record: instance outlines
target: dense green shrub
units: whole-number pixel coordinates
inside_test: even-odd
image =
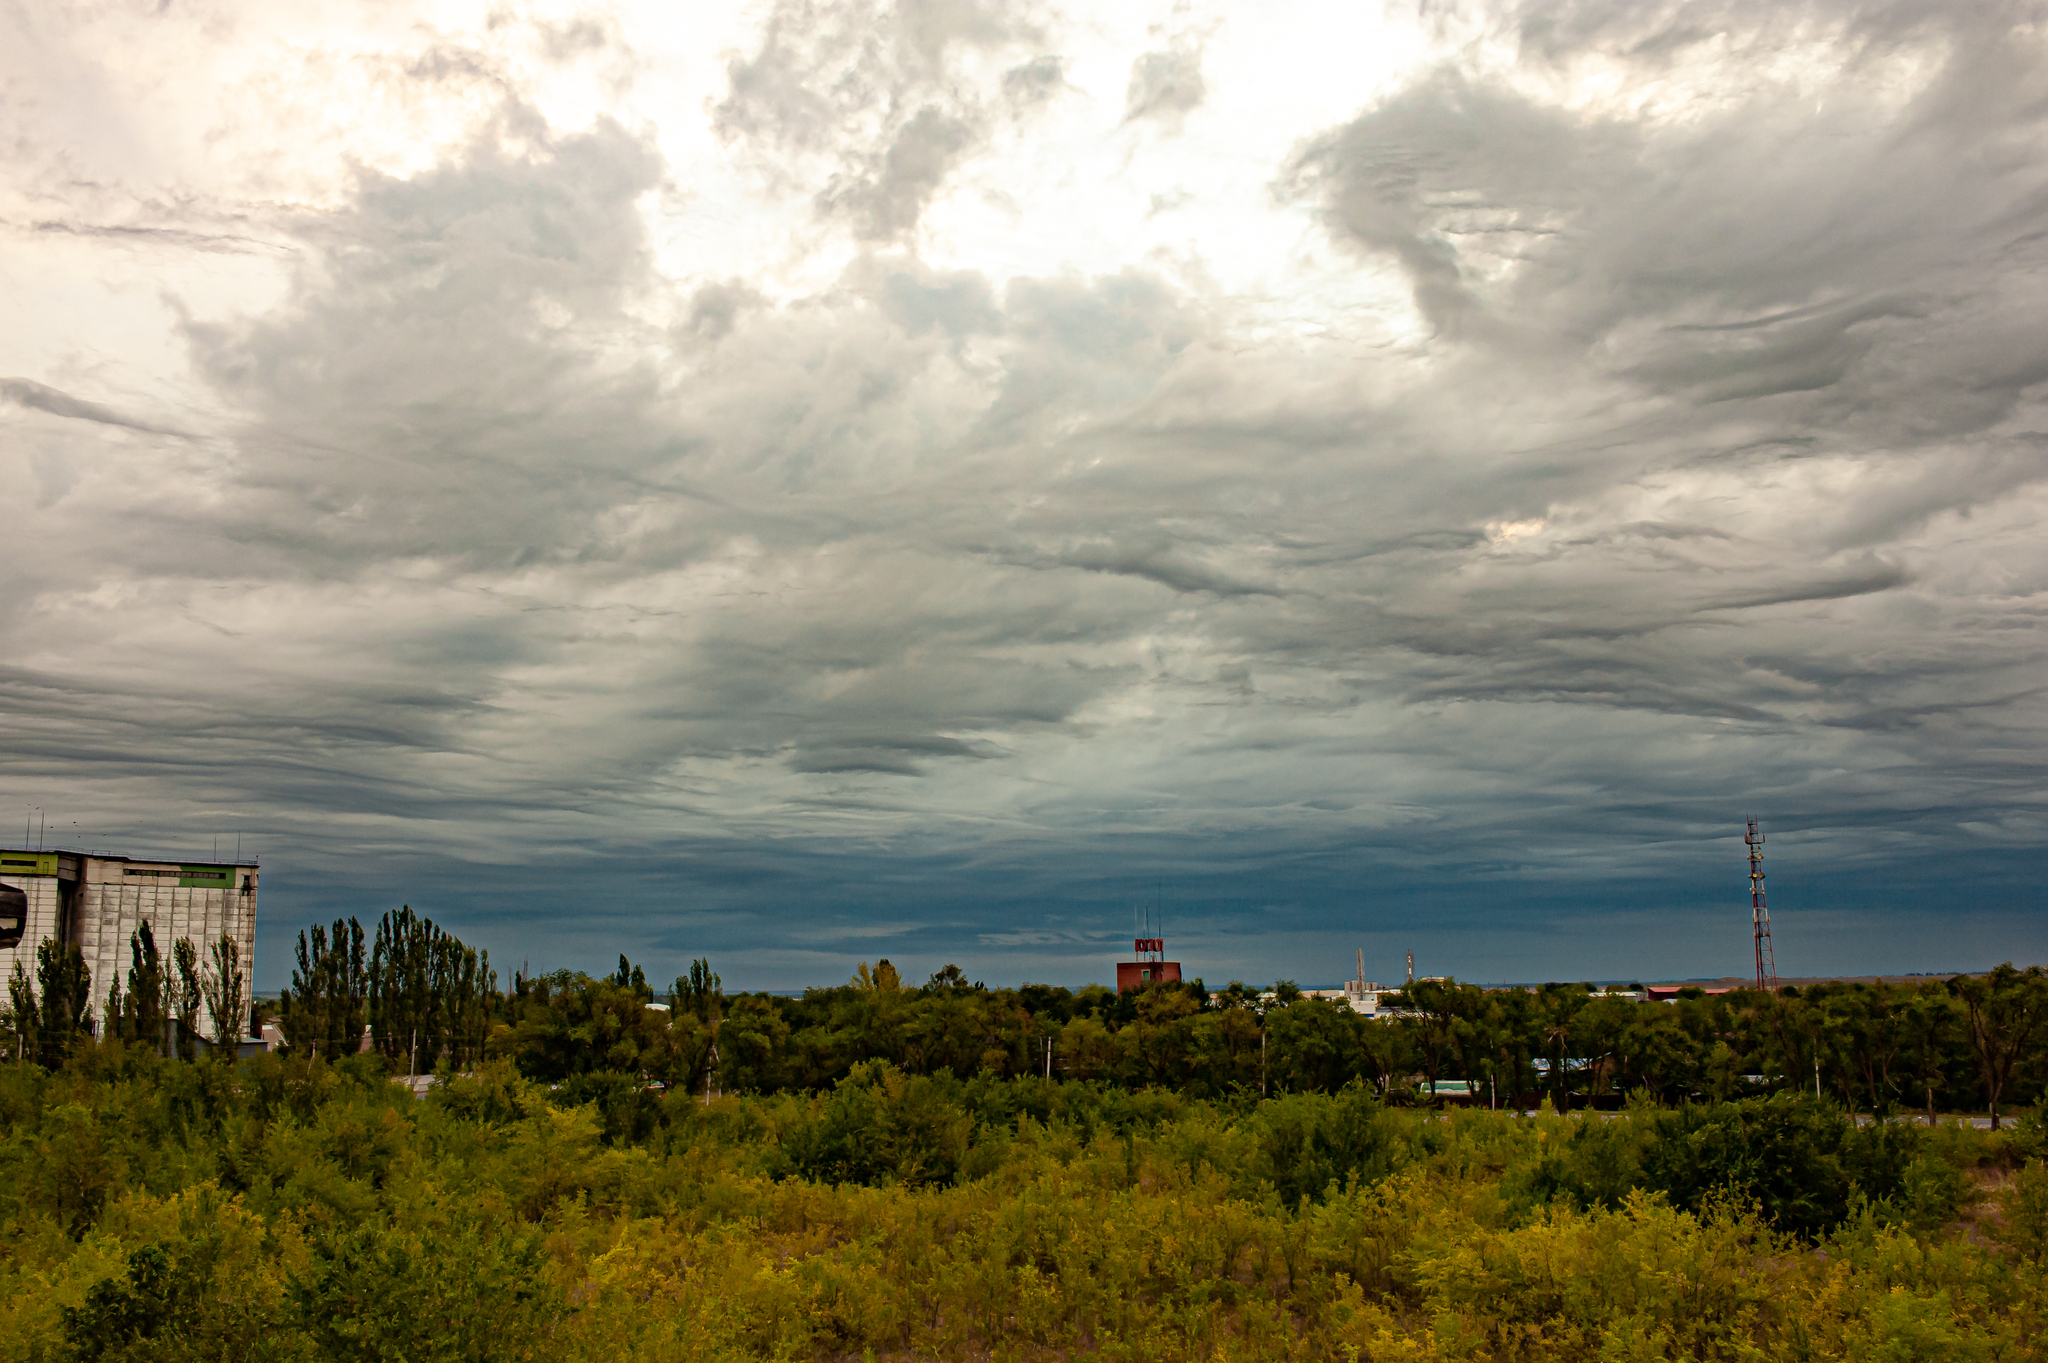
[[[1371,1088],[1355,1083],[1333,1098],[1318,1094],[1290,1095],[1255,1107],[1244,1124],[1252,1146],[1246,1168],[1251,1177],[1268,1182],[1287,1206],[1309,1199],[1319,1201],[1350,1181],[1377,1182],[1398,1168],[1406,1152],[1400,1122],[1383,1108]]]
[[[1837,1112],[1806,1096],[1782,1094],[1733,1104],[1691,1105],[1657,1116],[1642,1156],[1642,1186],[1664,1194],[1678,1207],[1699,1213],[1716,1199],[1754,1200],[1772,1226],[1809,1237],[1837,1225],[1848,1215],[1855,1182],[1847,1152],[1850,1128]]]

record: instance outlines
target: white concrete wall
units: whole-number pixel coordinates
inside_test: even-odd
[[[30,977],[34,978],[36,947],[41,940],[58,935],[60,897],[58,880],[55,875],[17,874],[12,868],[0,868],[0,882],[23,890],[28,898],[28,912],[22,939],[16,948],[0,948],[0,982],[11,976],[14,963],[18,960]],[[0,993],[0,1003],[4,1003],[5,995]]]
[[[69,933],[81,951],[90,975],[95,1028],[102,1024],[106,993],[117,978],[124,983],[133,963],[130,938],[146,920],[168,970],[173,944],[180,937],[192,940],[204,968],[210,945],[225,932],[239,942],[245,983],[240,1011],[246,1018],[253,978],[257,875],[254,867],[225,867],[231,878],[221,889],[179,885],[182,868],[178,863],[123,861],[90,857],[82,859],[83,877]],[[200,1026],[207,1030],[211,1023],[202,1010]]]

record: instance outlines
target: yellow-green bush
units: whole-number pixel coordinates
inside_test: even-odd
[[[311,1061],[169,1062],[107,1046],[55,1074],[14,1066],[0,1074],[1,1356],[24,1359],[788,1360],[928,1357],[988,1359],[2013,1359],[2038,1357],[2048,1236],[2048,1166],[2024,1163],[1969,1223],[1956,1222],[1983,1168],[2006,1168],[2026,1154],[2004,1137],[1953,1130],[1934,1138],[1832,1132],[1824,1112],[1542,1117],[1384,1110],[1362,1093],[1216,1102],[1023,1079],[979,1086],[870,1066],[829,1095],[719,1098],[654,1095],[633,1125],[495,1066],[415,1101],[368,1066]],[[1658,1141],[1692,1142],[1747,1121],[1753,1142],[1722,1160],[1741,1174],[1762,1150],[1814,1146],[1849,1211],[1817,1230],[1810,1198],[1772,1225],[1765,1182],[1710,1179],[1718,1154],[1687,1163],[1686,1206],[1642,1185]],[[1892,1181],[1883,1197],[1862,1186],[1858,1169]]]

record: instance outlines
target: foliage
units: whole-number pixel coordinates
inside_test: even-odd
[[[288,1045],[295,1051],[337,1058],[356,1052],[368,1020],[370,981],[364,933],[357,919],[337,920],[330,930],[316,924],[298,934],[296,964],[290,987],[280,994],[278,1022]]]
[[[376,1055],[176,1059],[119,1039],[80,1044],[64,1066],[0,1065],[0,1354],[24,1359],[491,1360],[974,1358],[1224,1359],[2021,1358],[2037,1356],[2048,1240],[2048,1165],[2027,1161],[1995,1192],[1990,1239],[1958,1221],[1981,1170],[2027,1159],[2019,1134],[1854,1124],[1810,1094],[1566,1116],[1398,1109],[1363,1082],[1329,1093],[1199,1098],[1068,1079],[909,1073],[883,1057],[863,1060],[827,1091],[716,1099],[681,1090],[650,1098],[634,1128],[499,1058],[414,1100]],[[636,994],[629,975],[588,983],[615,1007]]]
[[[405,906],[380,918],[371,950],[368,984],[368,1019],[374,1045],[394,1066],[403,1058],[407,1074],[431,1069],[441,1057],[462,1068],[481,1057],[496,993],[496,978],[489,968],[488,954],[477,951]],[[636,993],[644,990],[644,980],[631,985]]]
[[[207,967],[201,972],[199,984],[215,1046],[231,1047],[238,1044],[247,1026],[241,1006],[248,984],[241,960],[239,942],[230,934],[224,933],[209,947]]]
[[[87,1034],[91,1005],[89,972],[78,946],[44,938],[36,944],[33,983],[18,957],[8,983],[11,1022],[16,1035],[18,1056],[52,1067],[64,1061],[78,1040]]]
[[[141,922],[131,935],[131,966],[123,992],[117,971],[110,984],[105,1016],[109,1030],[122,1037],[168,1050],[172,1018],[175,1010],[175,987],[163,961],[149,922]]]
[[[1969,1038],[1979,1066],[1994,1130],[1999,1122],[1999,1103],[2032,1039],[2048,1020],[2048,977],[2038,965],[2019,972],[2008,962],[1982,977],[1957,976],[1951,987],[1967,1008]]]

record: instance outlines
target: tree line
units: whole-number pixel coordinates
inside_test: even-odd
[[[111,973],[101,1009],[101,1034],[151,1045],[165,1055],[191,1057],[205,1044],[236,1048],[250,1023],[242,1003],[247,984],[238,941],[225,933],[207,947],[203,965],[198,947],[188,938],[175,939],[168,960],[162,954],[150,925],[144,921],[130,934],[130,966],[125,976],[117,966]],[[92,1029],[90,975],[78,946],[45,939],[37,943],[33,973],[17,958],[9,978],[7,1015],[0,1019],[11,1055],[50,1066],[58,1065]]]
[[[1684,991],[1671,1003],[1646,1003],[1580,983],[1497,990],[1433,979],[1384,996],[1378,1019],[1280,982],[1269,989],[1175,981],[1121,994],[1100,986],[987,988],[950,965],[913,986],[886,960],[861,964],[847,984],[791,996],[727,991],[703,958],[660,992],[623,955],[614,974],[520,973],[502,990],[487,955],[406,906],[382,916],[369,932],[354,918],[302,930],[276,1016],[288,1050],[333,1058],[373,1050],[393,1073],[459,1072],[500,1056],[534,1079],[582,1086],[761,1092],[825,1090],[864,1062],[885,1061],[908,1074],[1063,1077],[1212,1097],[1235,1093],[1334,1092],[1362,1080],[1393,1102],[1617,1107],[1632,1093],[1665,1105],[1794,1091],[1824,1096],[1851,1112],[1988,1110],[1995,1118],[2048,1092],[2048,978],[2039,966],[1909,984],[1832,983],[1776,990]],[[146,923],[132,934],[129,970],[114,973],[100,1006],[105,1032],[179,1055],[241,1034],[242,963],[232,937],[213,943],[203,964],[189,939],[161,953]],[[76,949],[40,943],[33,974],[16,962],[3,1026],[13,1055],[53,1066],[89,1028],[88,975]]]
[[[393,1069],[410,1074],[446,1065],[462,1070],[480,1061],[491,1026],[504,1012],[487,953],[471,947],[407,906],[382,916],[368,942],[357,919],[337,920],[330,929],[316,925],[298,935],[292,984],[279,996],[278,1021],[289,1048],[335,1058],[373,1049]]]
[[[353,918],[300,934],[292,983],[280,1000],[279,1021],[290,1049],[333,1056],[372,1048],[396,1071],[461,1070],[498,1056],[544,1082],[714,1092],[823,1091],[866,1062],[885,1061],[905,1073],[1092,1079],[1125,1088],[1168,1087],[1195,1097],[1337,1091],[1361,1080],[1392,1101],[1518,1107],[1618,1106],[1632,1093],[1664,1105],[1796,1091],[1825,1097],[1851,1112],[2006,1110],[2038,1100],[2048,1085],[2048,978],[2038,966],[1911,984],[1833,983],[1777,990],[1683,991],[1674,1002],[1642,1002],[1581,983],[1490,990],[1452,980],[1423,981],[1383,998],[1384,1016],[1363,1017],[1341,1000],[1311,997],[1284,980],[1269,989],[1175,981],[1121,994],[1100,986],[987,988],[950,965],[913,986],[886,960],[861,964],[847,984],[790,996],[726,990],[703,958],[661,992],[623,955],[614,974],[521,973],[501,992],[487,957],[407,908],[385,915],[370,935]]]

